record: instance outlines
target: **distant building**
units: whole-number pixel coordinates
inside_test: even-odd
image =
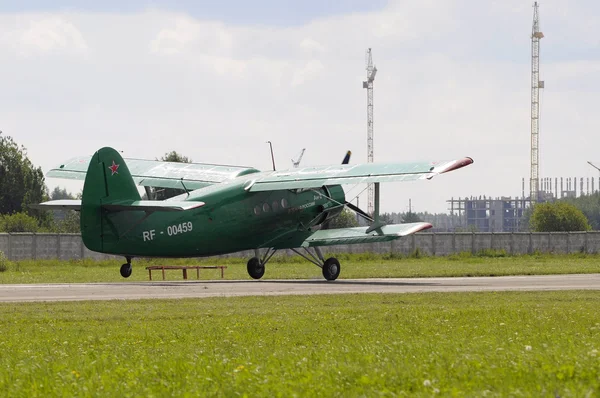
[[[453,199],[448,201],[450,214],[452,216],[456,216],[457,224],[453,226],[453,230],[457,231],[461,230],[479,232],[516,232],[524,230],[523,221],[524,212],[529,203],[529,199],[507,197],[495,198],[496,199],[483,197],[477,197]]]

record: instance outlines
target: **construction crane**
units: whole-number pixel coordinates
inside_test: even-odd
[[[532,41],[531,48],[532,52],[531,55],[531,163],[530,186],[530,200],[532,204],[541,200],[539,188],[539,118],[540,114],[539,97],[539,89],[544,87],[544,81],[539,81],[539,66],[540,40],[544,37],[543,33],[539,30],[539,23],[538,2],[535,1],[533,7],[534,8],[531,41]]]
[[[373,84],[378,69],[373,65],[371,48],[368,48],[366,55],[366,63],[367,79],[363,83],[363,88],[367,89],[367,153],[368,157],[367,162],[371,164],[374,160],[373,145]],[[374,184],[368,184],[368,191],[367,212],[370,216],[374,214]]]
[[[298,156],[296,161],[293,159],[291,159],[294,168],[298,168],[303,156],[304,152],[305,152],[305,148],[303,148]]]

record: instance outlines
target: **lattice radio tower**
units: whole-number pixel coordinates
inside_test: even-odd
[[[371,47],[366,52],[366,63],[367,79],[363,83],[363,88],[367,88],[367,149],[368,163],[372,163],[374,159],[373,146],[373,85],[377,69],[373,64],[372,58]],[[373,184],[368,184],[368,200],[367,211],[369,215],[374,215],[374,188]]]
[[[530,191],[530,199],[531,203],[540,201],[539,182],[539,117],[540,113],[539,100],[539,89],[544,87],[544,81],[539,81],[539,65],[540,39],[544,37],[543,33],[539,29],[539,25],[538,2],[536,1],[533,6],[534,10],[533,17],[532,35],[531,38],[532,42],[531,69],[531,158]]]

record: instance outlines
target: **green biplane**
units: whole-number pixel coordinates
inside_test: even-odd
[[[340,264],[336,258],[324,259],[320,246],[390,241],[432,227],[426,222],[386,225],[379,220],[379,182],[427,179],[472,164],[471,158],[448,161],[401,164],[346,164],[262,172],[254,168],[192,163],[178,163],[132,159],[124,160],[116,150],[106,147],[99,150],[91,157],[76,158],[46,173],[50,177],[85,180],[81,200],[61,200],[45,202],[35,207],[45,209],[72,209],[81,211],[81,234],[85,246],[92,251],[121,255],[127,259],[119,271],[124,278],[132,274],[131,260],[135,257],[196,257],[217,255],[252,249],[256,254],[247,262],[247,271],[252,278],[259,279],[265,274],[265,266],[277,250],[290,249],[321,268],[325,280],[334,280],[340,275]],[[340,184],[375,183],[375,210],[372,218],[347,200]],[[340,213],[347,206],[368,220],[371,226],[322,230],[320,226]],[[186,189],[184,194],[162,201],[142,200],[137,186]]]

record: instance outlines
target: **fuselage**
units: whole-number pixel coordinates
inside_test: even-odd
[[[271,173],[263,172],[238,177],[229,181],[199,189],[170,199],[174,201],[200,201],[206,204],[201,208],[177,212],[156,212],[148,214],[142,211],[132,211],[103,214],[101,227],[102,239],[84,237],[84,243],[92,250],[123,255],[153,257],[185,257],[208,256],[264,247],[283,248],[297,247],[327,219],[336,215],[343,209],[345,198],[343,189],[339,185],[307,190],[284,190],[251,193],[247,189],[253,180]]]

